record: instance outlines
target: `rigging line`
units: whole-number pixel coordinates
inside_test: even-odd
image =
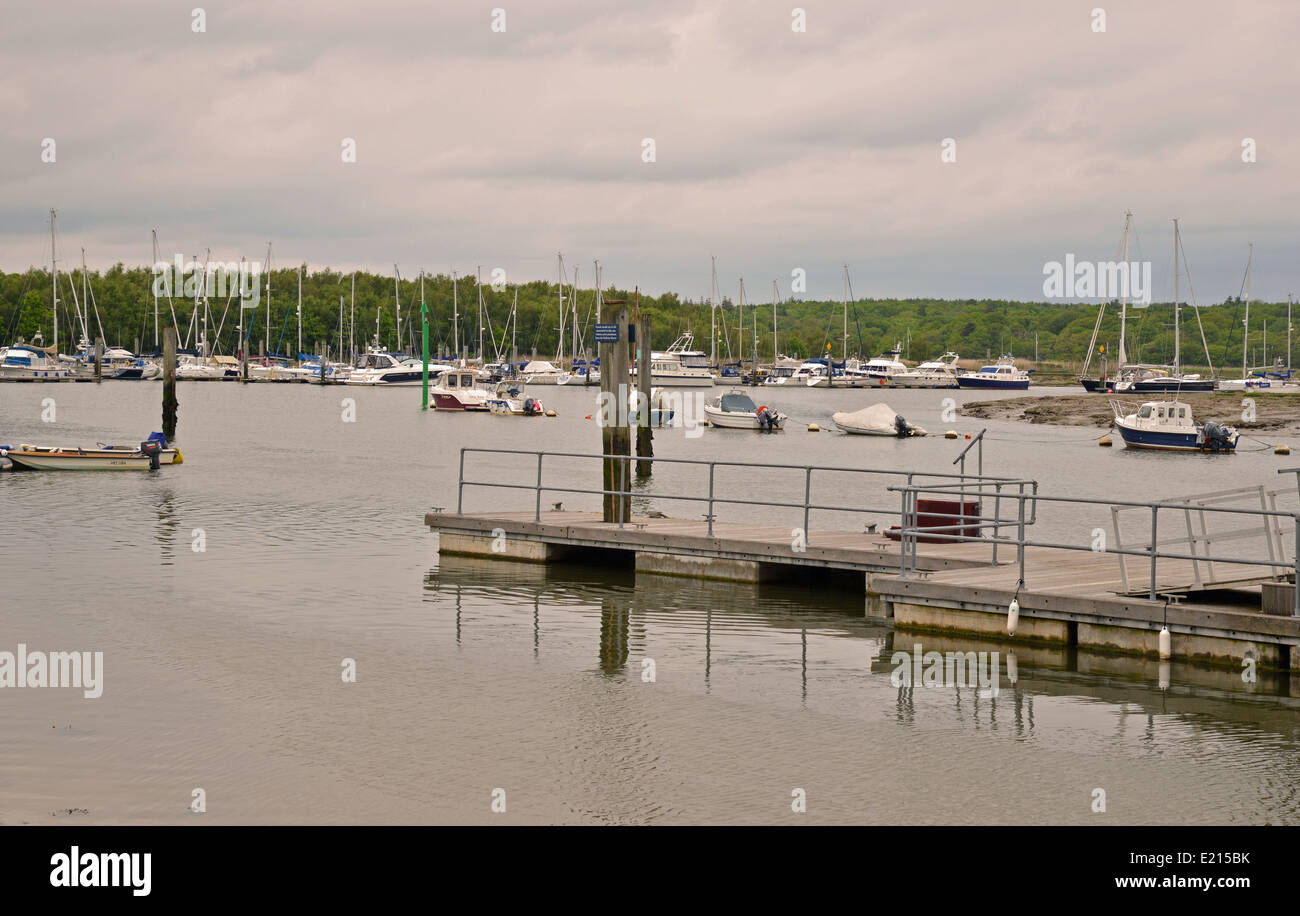
[[[858,335],[859,347],[858,356],[860,360],[864,355],[861,329],[856,308],[855,294],[854,294],[850,277],[846,277],[848,289],[849,299],[852,304],[854,320]]]
[[[1194,292],[1194,288],[1189,268],[1186,261],[1186,248],[1185,243],[1180,245],[1184,272],[1187,278],[1189,295],[1196,318],[1211,378],[1215,377],[1215,372],[1209,350],[1198,306]]]

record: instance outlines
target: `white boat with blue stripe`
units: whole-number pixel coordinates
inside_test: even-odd
[[[1235,452],[1239,434],[1234,428],[1211,421],[1195,423],[1190,405],[1175,400],[1145,402],[1136,412],[1121,415],[1121,404],[1111,401],[1115,415],[1114,423],[1128,448],[1163,450],[1209,452]]]

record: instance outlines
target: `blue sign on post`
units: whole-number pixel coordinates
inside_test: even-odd
[[[596,342],[603,342],[610,343],[619,341],[619,327],[617,323],[596,323],[594,333]]]

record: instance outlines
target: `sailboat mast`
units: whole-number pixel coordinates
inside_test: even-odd
[[[460,360],[459,331],[458,302],[457,281],[456,272],[453,268],[452,272],[453,288],[453,342],[454,356],[456,360]]]
[[[159,324],[158,303],[157,288],[155,283],[153,292],[155,345],[155,351],[159,345]],[[156,229],[152,229],[153,265],[158,265],[158,251]]]
[[[352,364],[356,365],[355,328],[355,283],[356,271],[354,270],[351,281],[350,315],[349,318],[349,346]]]
[[[302,270],[300,264],[297,269],[298,296],[297,307],[297,322],[298,326],[297,339],[297,353],[300,358],[303,351],[302,348]]]
[[[557,350],[557,361],[562,369],[563,363],[563,346],[565,315],[565,305],[563,285],[564,281],[564,268],[562,254],[557,252],[557,262],[559,281],[558,293],[559,305],[559,320]]]
[[[717,281],[716,266],[716,256],[712,256],[712,275],[710,301],[711,307],[711,335],[710,366],[713,367],[717,365],[716,330]]]
[[[847,307],[848,285],[848,268],[846,263],[844,269],[843,317],[842,359],[847,361]]]
[[[1246,275],[1246,291],[1243,340],[1243,379],[1248,378],[1247,359],[1249,316],[1249,309],[1251,292],[1250,288],[1251,272],[1253,257],[1253,243],[1250,242]]]
[[[1174,342],[1173,367],[1175,376],[1179,374],[1180,364],[1179,283],[1179,262],[1178,264],[1180,242],[1178,224],[1178,218],[1173,218],[1175,240],[1174,256],[1175,266],[1174,313]]]
[[[271,243],[268,241],[267,270],[266,295],[267,299],[266,318],[266,336],[264,342],[264,352],[269,353],[270,320],[271,304]]]
[[[773,365],[778,361],[777,332],[777,303],[778,291],[777,280],[774,279],[772,293],[773,325],[772,340],[773,338]]]
[[[1126,327],[1127,293],[1130,284],[1129,277],[1130,266],[1129,261],[1129,236],[1132,212],[1126,210],[1126,218],[1123,235],[1123,251],[1124,271],[1122,275],[1124,279],[1124,284],[1122,290],[1120,332],[1118,358],[1120,368],[1126,363]]]
[[[738,347],[737,354],[739,366],[738,368],[743,379],[743,354],[744,350],[743,343],[743,318],[744,294],[743,277],[739,282],[740,290],[738,308]]]
[[[577,358],[579,341],[578,326],[577,296],[576,292],[578,285],[579,269],[575,265],[574,274],[574,280],[571,287],[572,311],[572,317],[571,328],[572,334],[571,361]]]
[[[396,339],[397,351],[401,352],[402,347],[401,338],[400,292],[399,284],[400,280],[400,274],[397,266],[395,263],[394,268],[395,300],[395,307]]]
[[[55,241],[55,228],[56,212],[52,207],[50,211],[51,219],[51,268],[52,290],[53,338],[53,344],[56,356],[58,351],[57,280]]]
[[[483,295],[482,294],[481,271],[481,266],[476,267],[476,285],[478,293],[478,311],[479,343],[478,352],[481,365],[486,365],[484,350]]]

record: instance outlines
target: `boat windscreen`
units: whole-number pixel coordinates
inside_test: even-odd
[[[748,413],[752,413],[756,412],[756,406],[752,400],[747,394],[724,394],[721,400],[721,409],[725,412]]]

